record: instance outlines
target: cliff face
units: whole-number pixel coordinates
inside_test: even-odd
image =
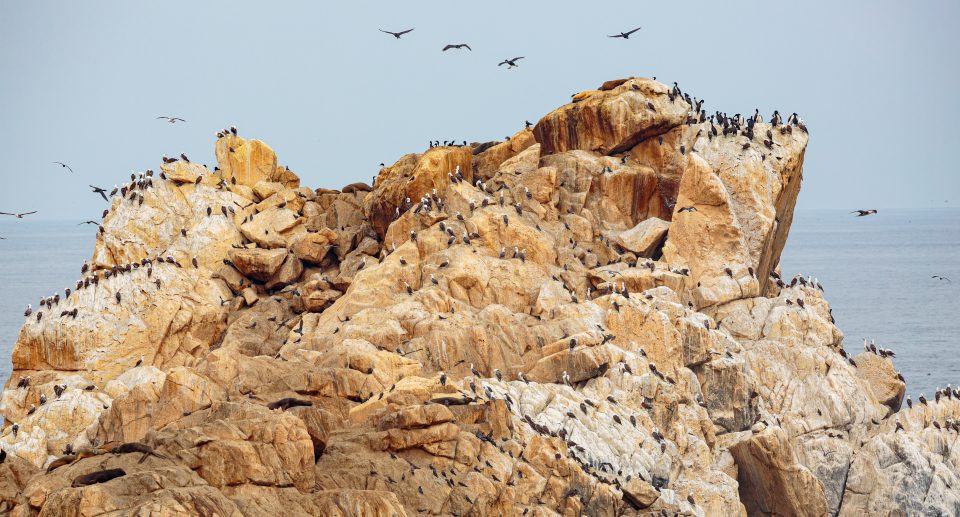
[[[72,294],[26,319],[13,353],[14,373],[4,387],[0,505],[15,515],[129,513],[224,515],[403,515],[423,513],[472,515],[629,515],[668,511],[700,515],[957,514],[960,502],[953,398],[898,412],[904,389],[889,359],[866,353],[850,362],[840,355],[842,337],[818,288],[780,284],[775,274],[800,186],[807,133],[796,124],[756,124],[754,139],[687,119],[692,106],[658,82],[636,78],[605,83],[500,144],[431,148],[382,169],[372,189],[356,183],[340,191],[305,189],[265,143],[230,135],[217,140],[218,170],[176,161],[114,199],[86,272]],[[85,486],[78,476],[118,468],[125,475]]]

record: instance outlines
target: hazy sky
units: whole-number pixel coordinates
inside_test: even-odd
[[[354,181],[369,181],[382,163],[425,148],[431,138],[482,141],[504,137],[567,101],[571,94],[626,75],[654,76],[706,100],[707,112],[799,112],[811,131],[800,202],[803,208],[936,207],[960,205],[960,176],[956,160],[960,49],[960,3],[944,1],[668,2],[633,1],[581,2],[298,2],[206,1],[122,2],[30,0],[0,3],[0,211],[39,210],[42,219],[96,219],[106,204],[86,187],[88,183],[107,187],[126,179],[132,170],[158,169],[160,155],[186,153],[194,160],[212,165],[216,130],[235,123],[244,136],[264,139],[308,186],[336,188]],[[501,59],[523,55],[518,70],[496,66]],[[469,43],[474,51],[439,51],[445,43]],[[154,119],[159,115],[178,115],[189,122],[173,125]],[[376,29],[401,30],[416,27],[400,41]],[[628,41],[604,36],[642,26]],[[51,161],[65,161],[76,170],[73,176]]]

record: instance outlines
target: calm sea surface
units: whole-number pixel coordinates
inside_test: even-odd
[[[859,219],[843,211],[797,211],[781,264],[785,279],[799,272],[820,278],[840,329],[845,333],[847,351],[859,353],[863,337],[875,339],[879,345],[897,351],[896,365],[907,379],[909,393],[931,393],[936,386],[960,385],[960,290],[960,209],[933,209],[925,210],[883,210],[878,214]],[[73,222],[61,222],[0,219],[0,260],[0,379],[6,380],[11,371],[10,354],[23,320],[23,310],[28,302],[37,307],[40,296],[50,295],[76,283],[82,262],[91,255],[96,230],[95,226],[78,226]],[[931,279],[932,274],[952,278],[953,283]]]

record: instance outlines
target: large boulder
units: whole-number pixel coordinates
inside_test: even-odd
[[[459,170],[468,183],[472,182],[473,174],[471,149],[467,147],[434,147],[421,154],[406,155],[391,166],[382,168],[375,182],[375,189],[364,198],[364,212],[373,229],[382,236],[391,222],[396,218],[396,211],[404,212],[412,207],[425,195],[444,190],[451,182],[450,175]]]
[[[681,98],[669,99],[669,89],[661,83],[645,78],[632,78],[613,88],[581,96],[579,100],[561,107],[544,116],[534,127],[534,134],[540,146],[541,156],[577,149],[592,151],[607,155],[620,153],[628,150],[644,139],[663,133],[683,123],[691,106]]]
[[[292,188],[299,186],[299,181],[293,173],[277,165],[277,157],[273,150],[266,144],[259,140],[246,140],[240,137],[232,135],[227,135],[217,140],[216,147],[216,158],[219,165],[221,175],[229,183],[234,183],[253,188],[261,181],[278,182]]]

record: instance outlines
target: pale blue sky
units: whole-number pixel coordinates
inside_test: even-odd
[[[915,207],[960,205],[960,182],[954,154],[960,103],[957,98],[960,48],[958,2],[846,1],[780,2],[500,2],[194,2],[7,1],[0,4],[0,179],[0,211],[39,210],[42,219],[96,219],[106,204],[85,187],[89,182],[107,187],[125,180],[131,171],[158,167],[160,155],[186,153],[195,161],[213,164],[214,133],[221,127],[237,124],[243,136],[265,139],[309,187],[338,187],[354,181],[369,181],[381,163],[424,148],[430,139],[484,140],[501,138],[567,101],[573,92],[595,87],[604,80],[634,75],[654,76],[705,99],[708,112],[798,111],[811,129],[800,207]],[[526,56],[518,70],[495,66],[503,57]],[[638,26],[644,28],[626,41],[604,36]],[[376,30],[417,28],[399,41]],[[439,51],[445,43],[470,43],[474,51]],[[154,119],[169,114],[186,118],[188,123],[172,125]],[[64,160],[77,171],[73,176],[50,162]]]

